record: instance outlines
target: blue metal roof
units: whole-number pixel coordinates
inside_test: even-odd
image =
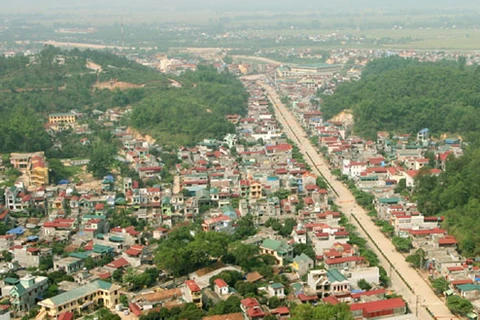
[[[22,227],[20,226],[18,227],[17,227],[13,229],[9,230],[5,233],[10,234],[22,235],[25,231],[26,230]]]

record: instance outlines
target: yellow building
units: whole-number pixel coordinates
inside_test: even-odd
[[[119,303],[119,291],[121,287],[105,281],[97,280],[88,284],[60,294],[50,298],[38,302],[38,304],[41,308],[39,314],[49,317],[56,318],[60,313],[77,311],[78,313],[87,312],[92,308],[99,305],[112,309]]]
[[[30,167],[28,172],[29,180],[29,185],[38,187],[48,185],[49,181],[49,170],[48,165],[45,161],[43,157],[35,156],[30,159]]]
[[[76,115],[71,113],[55,113],[49,115],[49,122],[52,123],[75,123],[76,121]]]

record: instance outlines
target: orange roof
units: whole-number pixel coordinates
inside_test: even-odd
[[[201,290],[197,283],[196,284],[195,280],[186,280],[185,283],[190,290],[190,291],[195,292],[197,292]]]
[[[214,283],[216,284],[214,285],[218,285],[216,286],[220,288],[227,287],[228,287],[228,285],[223,279],[219,278],[217,279],[215,279]]]

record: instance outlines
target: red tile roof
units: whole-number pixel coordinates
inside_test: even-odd
[[[63,313],[58,316],[58,320],[73,320],[74,318],[74,313],[72,312],[67,312]]]
[[[380,289],[373,290],[361,292],[352,294],[352,298],[355,299],[359,298],[362,296],[369,296],[381,294],[385,294],[386,292],[386,290],[382,288]]]
[[[260,306],[259,302],[254,298],[246,298],[242,300],[241,299],[241,304],[246,308],[251,308],[256,306]]]
[[[318,300],[318,296],[317,295],[307,296],[306,294],[302,293],[298,294],[297,296],[302,302],[311,301],[316,301]]]
[[[346,257],[329,259],[324,262],[328,265],[333,265],[342,263],[351,262],[364,261],[365,259],[364,257],[358,256],[354,256],[350,257]]]
[[[443,237],[438,240],[438,244],[441,245],[450,245],[457,244],[457,241],[455,237],[453,236],[447,236]]]
[[[406,230],[412,235],[424,235],[441,234],[445,234],[446,232],[444,229],[436,228],[432,229],[428,229],[416,230]]]
[[[469,279],[462,279],[458,280],[455,280],[451,281],[451,283],[453,286],[465,284],[469,284],[473,283],[473,280]]]
[[[215,279],[214,282],[219,288],[228,287],[228,285],[223,279],[219,278],[217,279]]]
[[[130,303],[129,305],[129,309],[130,309],[132,313],[138,317],[142,315],[142,312],[139,306],[135,303]]]
[[[322,300],[327,303],[333,305],[335,305],[341,302],[335,297],[333,296],[329,296],[322,299]]]
[[[113,261],[106,265],[106,266],[111,268],[118,269],[129,265],[129,262],[123,258],[119,258],[119,259]]]
[[[196,280],[186,280],[185,283],[191,292],[196,292],[200,291],[200,288],[195,281]]]
[[[362,310],[367,313],[382,311],[388,310],[392,310],[404,307],[406,306],[405,302],[400,298],[391,299],[376,301],[362,303],[358,303],[350,304],[350,310],[353,311],[358,310]]]
[[[266,315],[265,314],[259,306],[255,306],[257,307],[248,308],[246,312],[249,317],[252,318],[262,318]]]
[[[285,306],[280,306],[282,307],[279,307],[271,311],[272,314],[286,315],[290,314],[290,312],[289,308]]]

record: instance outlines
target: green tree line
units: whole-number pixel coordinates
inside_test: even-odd
[[[458,62],[444,61],[433,63],[395,57],[377,59],[369,63],[362,74],[360,81],[341,84],[333,96],[323,96],[322,110],[326,118],[330,118],[345,109],[351,109],[355,118],[355,132],[370,138],[376,137],[376,132],[380,130],[391,131],[400,131],[414,133],[425,127],[429,128],[432,133],[440,133],[449,132],[462,134],[478,131],[480,127],[480,66],[466,67],[464,59]]]

